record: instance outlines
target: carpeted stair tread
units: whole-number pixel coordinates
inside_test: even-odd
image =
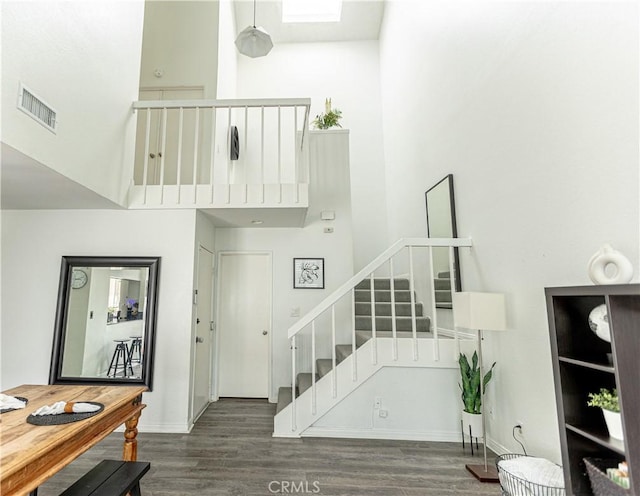
[[[297,376],[297,381],[298,396],[302,395],[305,391],[311,387],[312,383],[312,373],[299,373]],[[316,377],[317,382],[318,377]]]
[[[374,278],[374,290],[383,289],[390,290],[390,278]],[[399,289],[410,290],[410,281],[405,278],[394,278],[394,287],[397,291]],[[356,285],[356,289],[370,290],[371,286],[370,279],[365,279]]]
[[[341,362],[346,358],[351,355],[352,351],[352,345],[348,344],[349,345],[336,345],[336,359],[337,363]]]
[[[371,316],[371,303],[370,302],[356,302],[355,309],[356,316]],[[375,310],[376,316],[391,316],[391,302],[381,302],[375,304]],[[396,302],[395,306],[396,316],[411,316],[411,306],[410,302]],[[415,303],[415,316],[423,316],[423,303]]]
[[[321,378],[328,373],[328,372],[332,370],[332,359],[317,359],[316,362],[316,369],[318,377]]]
[[[292,402],[292,387],[280,387],[278,391],[278,397],[276,409],[276,414],[286,407],[288,404]]]
[[[391,302],[391,290],[374,290],[375,302]],[[355,289],[355,302],[371,302],[371,294],[370,290]],[[410,290],[400,290],[396,289],[394,292],[395,294],[395,302],[411,302]]]
[[[447,278],[435,278],[434,281],[435,289],[438,290],[450,290],[451,288],[451,279]]]
[[[372,320],[370,316],[355,316],[355,326],[356,330],[372,330]],[[391,331],[393,318],[389,317],[383,316],[375,318],[376,326],[376,330],[383,331]],[[407,331],[412,331],[412,317],[396,316],[396,330]],[[421,316],[416,318],[416,329],[420,332],[425,332],[430,330],[430,318]]]
[[[372,338],[372,331],[356,331],[356,342],[358,347],[363,345]],[[396,335],[398,339],[409,339],[413,337],[413,333],[410,331],[397,331]],[[392,331],[376,331],[376,338],[392,338],[393,335]],[[433,339],[433,332],[417,332],[417,339]],[[446,339],[445,336],[440,335],[438,339]]]
[[[436,308],[451,309],[453,308],[452,303],[453,302],[437,302],[436,304]]]
[[[448,303],[452,302],[452,294],[450,290],[436,290],[435,293],[435,301],[438,303],[444,303],[444,302]]]

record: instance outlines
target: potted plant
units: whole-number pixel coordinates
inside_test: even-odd
[[[587,402],[588,406],[598,407],[602,410],[607,428],[610,436],[623,441],[623,435],[621,418],[618,394],[616,388],[611,391],[605,388],[601,388],[599,393],[589,393],[589,401]]]
[[[328,129],[332,127],[342,127],[339,122],[342,117],[342,112],[338,109],[331,109],[331,99],[325,99],[325,113],[317,115],[313,122],[315,129]]]
[[[488,384],[492,377],[492,372],[497,362],[493,363],[482,379],[482,392],[481,390],[480,369],[478,365],[478,355],[474,350],[471,366],[469,363],[467,356],[461,352],[459,358],[459,363],[461,375],[461,382],[459,386],[462,392],[463,409],[462,416],[464,432],[466,434],[470,429],[472,437],[479,437],[482,433],[482,417],[481,413],[482,397]]]

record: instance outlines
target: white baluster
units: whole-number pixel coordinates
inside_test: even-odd
[[[182,154],[183,128],[184,107],[180,107],[179,110],[178,138],[177,159],[177,195],[176,202],[180,204],[181,182],[181,176]]]
[[[433,259],[433,246],[428,246],[429,264],[430,281],[431,293],[431,300],[433,312],[433,328],[434,350],[434,360],[439,361],[439,343],[438,334],[437,313],[435,291],[435,279]]]
[[[294,170],[295,196],[294,202],[299,203],[299,165],[302,158],[302,152],[295,151],[297,139],[298,117],[298,107],[293,106],[294,114],[294,139],[293,141],[295,153],[294,154],[294,164],[293,162]],[[296,160],[297,156],[300,159]]]
[[[351,318],[352,340],[352,379],[354,382],[357,381],[357,372],[356,341],[355,318],[355,287],[351,291],[351,298],[352,302],[351,309]]]
[[[164,202],[164,186],[165,164],[166,139],[167,117],[167,108],[163,108],[162,111],[163,112],[162,119],[163,119],[162,132],[160,166],[160,181],[159,181],[161,189],[160,194],[160,203],[163,204]]]
[[[377,351],[378,346],[377,339],[376,316],[375,288],[375,283],[374,272],[372,272],[369,279],[370,283],[370,295],[371,315],[372,337],[372,362],[375,366],[377,363]]]
[[[231,123],[231,119],[232,109],[229,105],[228,111],[227,140],[227,148],[226,146],[227,154],[227,177],[226,200],[227,205],[230,203],[231,189],[231,164],[230,153]]]
[[[452,295],[452,306],[453,304],[453,293],[457,291],[457,285],[455,277],[455,249],[453,246],[449,246],[449,261],[450,283],[450,288]],[[454,349],[454,359],[458,359],[460,352],[460,347],[459,336],[457,328],[453,325],[453,330],[455,342]]]
[[[316,393],[316,337],[315,320],[313,320],[311,324],[311,337],[312,341],[311,346],[312,355],[311,360],[312,390],[312,415],[316,415],[316,400],[317,402]]]
[[[390,290],[391,312],[392,336],[393,339],[392,344],[392,352],[394,361],[398,359],[398,352],[397,331],[396,318],[395,295],[395,290],[394,271],[393,258],[389,258],[390,284]]]
[[[199,138],[200,116],[200,108],[196,106],[195,113],[195,125],[194,148],[193,171],[193,184],[194,188],[193,203],[195,204],[197,201],[197,184],[198,162]]]
[[[282,169],[281,156],[281,108],[282,107],[278,106],[278,145],[277,149],[278,151],[278,155],[277,162],[278,160],[277,177],[278,188],[279,192],[278,203],[282,203],[282,180],[281,176],[282,174],[281,167]]]
[[[244,139],[243,146],[244,152],[242,160],[244,165],[243,169],[244,171],[244,203],[248,203],[248,165],[246,159],[247,150],[248,134],[248,106],[245,106],[244,119]]]
[[[416,321],[415,302],[414,268],[413,263],[413,247],[409,245],[408,249],[409,263],[409,269],[410,295],[411,315],[412,329],[413,353],[413,359],[414,361],[418,360],[418,352],[417,329]]]
[[[292,352],[291,356],[292,372],[292,399],[291,426],[291,430],[294,431],[296,430],[296,336],[291,337],[291,348]]]
[[[264,181],[265,183],[264,168],[264,153],[265,147],[264,140],[265,142],[264,136],[265,132],[264,131],[264,111],[265,109],[263,105],[261,108],[261,170],[260,168],[261,176],[260,174],[261,182],[261,203],[264,203],[265,199],[265,186]]]
[[[217,111],[216,107],[211,107],[212,124],[211,139],[210,162],[210,179],[209,177],[211,191],[210,202],[213,203],[214,197],[214,165],[215,151],[217,119]]]
[[[143,168],[143,203],[146,204],[147,196],[148,170],[150,139],[151,108],[147,108],[146,113],[145,145],[144,153]]]
[[[337,386],[336,353],[336,333],[335,310],[335,305],[331,305],[331,325],[332,347],[332,397],[335,398],[337,397]]]

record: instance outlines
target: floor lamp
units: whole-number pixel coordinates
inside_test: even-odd
[[[482,353],[482,336],[483,330],[494,330],[499,331],[506,330],[505,295],[496,293],[464,292],[453,293],[453,308],[454,326],[477,330],[479,366],[482,385],[484,375]],[[482,389],[480,412],[482,416],[482,431],[484,454],[484,465],[467,464],[466,469],[482,482],[498,482],[497,470],[493,465],[489,466],[487,462],[486,433],[484,410],[484,392]]]

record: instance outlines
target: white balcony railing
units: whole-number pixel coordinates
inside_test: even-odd
[[[133,108],[138,114],[134,179],[129,202],[139,206],[200,207],[250,204],[299,205],[306,206],[308,176],[308,127],[310,99],[261,99],[257,100],[166,100],[134,102]]]

